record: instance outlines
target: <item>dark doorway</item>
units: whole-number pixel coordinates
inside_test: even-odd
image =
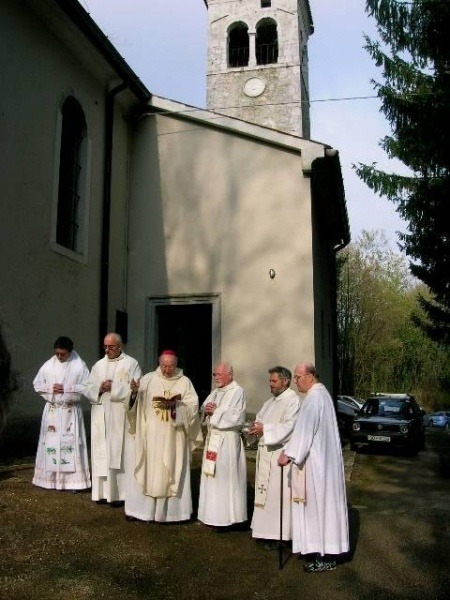
[[[192,382],[198,394],[200,403],[202,403],[211,390],[212,356],[212,304],[202,303],[200,304],[166,305],[156,306],[156,320],[158,356],[164,349],[171,349],[175,351],[179,359],[179,367],[183,369],[184,373]]]

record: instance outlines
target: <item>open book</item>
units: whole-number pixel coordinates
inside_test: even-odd
[[[160,408],[169,408],[173,407],[176,403],[177,401],[181,401],[181,394],[176,394],[176,395],[166,398],[168,397],[160,396],[154,396],[152,400],[155,405],[159,405]]]

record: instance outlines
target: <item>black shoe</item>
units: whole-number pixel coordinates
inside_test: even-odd
[[[100,499],[95,502],[98,504],[107,504],[107,500],[105,499]]]
[[[124,501],[112,501],[110,504],[111,507],[116,508],[124,507]]]
[[[326,560],[319,558],[312,561],[306,562],[304,566],[304,570],[309,573],[329,571],[336,570],[337,566],[336,560]]]

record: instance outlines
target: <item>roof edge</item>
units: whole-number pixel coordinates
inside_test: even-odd
[[[152,94],[146,87],[102,31],[89,14],[81,5],[78,0],[52,0],[57,5],[86,37],[109,64],[126,83],[129,88],[137,97],[140,101],[145,102],[149,100]]]

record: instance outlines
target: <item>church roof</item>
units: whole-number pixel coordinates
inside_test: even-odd
[[[39,12],[41,10],[46,12],[46,16],[49,20],[53,20],[57,29],[61,34],[61,29],[58,25],[57,14],[55,14],[55,4],[70,20],[75,26],[95,48],[99,54],[120,78],[126,83],[128,87],[141,102],[146,102],[152,97],[150,92],[120,54],[84,8],[78,0],[55,0],[48,2],[34,3],[33,8]]]

